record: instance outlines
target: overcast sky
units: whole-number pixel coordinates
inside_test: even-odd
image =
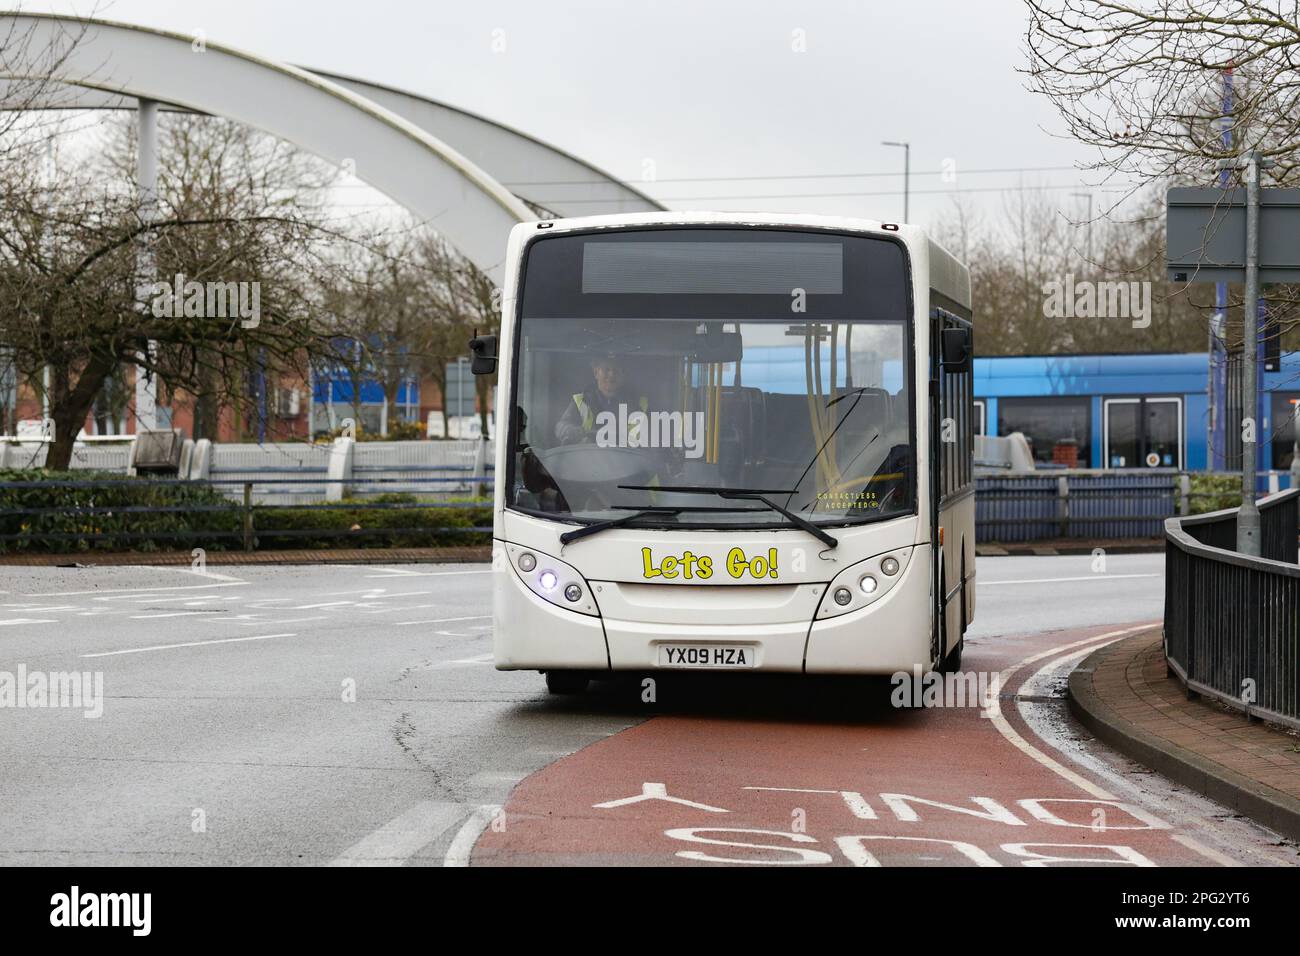
[[[0,0],[0,7],[87,14],[185,32],[203,31],[209,39],[283,61],[355,76],[430,96],[531,133],[641,187],[673,208],[794,210],[889,219],[902,217],[902,150],[881,146],[881,139],[912,143],[911,220],[935,226],[958,194],[994,216],[1002,203],[1001,189],[1028,186],[1045,190],[1068,216],[1081,215],[1080,174],[1070,168],[1086,154],[1074,144],[1049,134],[1060,127],[1048,103],[1026,92],[1022,75],[1025,17],[1020,0],[800,0],[495,0],[117,0],[113,2]],[[642,184],[645,162],[652,161],[657,182]],[[956,179],[945,181],[944,160],[951,160]],[[722,181],[734,177],[786,177]]]

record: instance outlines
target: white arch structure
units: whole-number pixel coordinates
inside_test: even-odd
[[[420,126],[338,83],[296,67],[280,64],[210,41],[197,45],[193,37],[125,24],[48,14],[0,14],[0,34],[20,38],[26,49],[61,51],[50,75],[51,61],[35,58],[25,73],[22,64],[6,63],[9,80],[50,80],[103,93],[163,102],[194,111],[226,117],[263,130],[331,162],[355,164],[354,173],[435,228],[475,264],[499,282],[507,234],[512,225],[537,218],[525,204],[469,158]]]

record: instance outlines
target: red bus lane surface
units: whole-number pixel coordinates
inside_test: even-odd
[[[509,799],[500,825],[486,829],[473,849],[472,865],[667,865],[868,866],[953,865],[985,867],[1091,865],[1142,867],[1229,864],[1235,861],[1199,843],[1166,814],[1120,793],[1037,735],[1024,719],[1015,698],[1037,671],[1136,631],[1135,627],[1080,630],[968,648],[964,670],[1000,676],[1003,684],[968,705],[906,710],[890,706],[891,684],[879,682],[860,718],[808,719],[795,712],[782,719],[778,705],[760,719],[734,718],[662,706],[663,714],[564,758],[521,782]]]

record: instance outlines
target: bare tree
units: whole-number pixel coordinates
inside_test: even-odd
[[[281,377],[304,378],[311,357],[333,354],[333,333],[319,305],[317,274],[332,265],[326,249],[341,240],[312,199],[310,162],[273,140],[226,121],[190,116],[167,119],[157,216],[142,218],[128,169],[131,148],[120,125],[104,152],[105,164],[65,165],[52,174],[40,170],[29,151],[3,154],[0,178],[8,184],[0,209],[0,343],[10,348],[20,374],[35,384],[50,376],[49,402],[55,431],[46,467],[66,468],[77,435],[104,386],[124,365],[156,378],[169,393],[204,397],[251,421],[261,416],[265,381]],[[142,240],[152,242],[159,276],[197,283],[243,283],[260,291],[257,319],[210,308],[202,294],[198,310],[138,308],[135,253]]]
[[[1176,183],[1213,184],[1221,161],[1252,148],[1274,163],[1265,175],[1272,185],[1300,185],[1300,5],[1294,0],[1158,0],[1140,5],[1102,0],[1025,0],[1030,19],[1026,37],[1029,88],[1052,102],[1071,138],[1096,150],[1096,159],[1086,166],[1107,180],[1126,183],[1125,199]],[[1300,288],[1275,286],[1266,294],[1281,334],[1296,335]],[[1178,293],[1187,303],[1169,305],[1174,309],[1191,307],[1205,316],[1215,307],[1206,293],[1195,287]],[[1225,341],[1231,347],[1240,343],[1240,293],[1233,289]],[[1163,248],[1152,248],[1152,262],[1163,258]]]

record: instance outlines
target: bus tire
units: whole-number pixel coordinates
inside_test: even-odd
[[[964,634],[943,660],[939,668],[939,673],[946,674],[954,674],[959,672],[961,668],[962,656],[964,644]]]
[[[555,695],[576,695],[585,693],[589,684],[589,679],[585,672],[554,670],[546,672],[545,676],[548,693]]]

